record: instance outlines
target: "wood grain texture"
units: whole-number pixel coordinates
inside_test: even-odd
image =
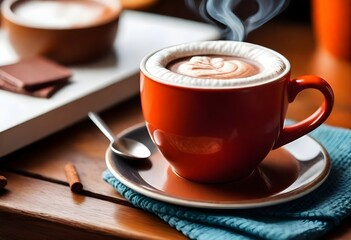
[[[110,186],[103,181],[101,175],[106,168],[105,161],[105,152],[108,146],[109,141],[91,121],[86,119],[52,136],[21,150],[2,159],[6,168],[16,172],[34,177],[64,184],[68,184],[64,171],[64,167],[67,163],[71,163],[75,165],[85,190],[102,195],[110,196],[124,201],[124,199]],[[136,97],[115,107],[106,112],[102,113],[101,116],[111,129],[116,134],[127,128],[143,121],[140,105],[139,97]]]
[[[98,235],[115,236],[128,239],[184,239],[179,233],[153,215],[135,208],[109,202],[76,194],[71,192],[68,186],[64,186],[40,180],[22,176],[1,170],[0,174],[6,175],[9,181],[7,190],[0,192],[0,239],[22,239],[29,234],[35,233],[39,236],[47,239],[51,236],[56,237],[53,239],[64,239],[64,237],[82,231],[83,235],[92,232]],[[28,224],[25,228],[18,232],[18,224],[24,226]],[[69,226],[67,230],[60,232],[65,226]],[[31,235],[30,239],[35,239],[35,237]],[[55,230],[54,234],[51,230]]]

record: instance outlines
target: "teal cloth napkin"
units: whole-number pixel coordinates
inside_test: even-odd
[[[162,202],[146,197],[128,188],[122,184],[107,170],[103,173],[103,178],[128,200],[137,207],[153,213],[181,232],[190,239],[208,240],[245,239],[314,239],[321,236],[338,224],[346,217],[351,214],[351,130],[322,125],[310,134],[314,138],[324,146],[330,155],[332,165],[332,169],[328,178],[320,187],[304,197],[285,203],[273,206],[244,210],[212,210],[183,207]]]

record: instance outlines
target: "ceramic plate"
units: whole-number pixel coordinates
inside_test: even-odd
[[[242,180],[223,184],[203,184],[187,180],[175,174],[169,164],[156,148],[149,136],[145,125],[138,125],[124,131],[120,136],[136,139],[144,143],[152,152],[152,156],[147,160],[140,162],[130,162],[113,154],[108,148],[106,152],[106,161],[108,169],[120,182],[139,193],[151,198],[170,203],[184,206],[204,208],[223,209],[234,209],[260,207],[267,206],[293,200],[313,191],[327,178],[331,166],[328,154],[321,145],[309,136],[305,136],[293,142],[271,152],[253,173],[248,177]]]

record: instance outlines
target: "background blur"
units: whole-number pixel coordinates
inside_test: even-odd
[[[199,21],[204,21],[192,11],[186,7],[184,0],[171,1],[167,0],[160,0],[155,2],[155,4],[143,10],[156,13],[161,14],[189,19]],[[279,15],[275,18],[273,20],[283,19],[286,20],[299,21],[303,22],[310,23],[310,5],[311,5],[309,0],[290,0],[288,7]]]

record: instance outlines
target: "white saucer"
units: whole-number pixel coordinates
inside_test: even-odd
[[[144,143],[153,153],[151,157],[143,162],[132,163],[115,155],[107,148],[106,155],[106,161],[107,167],[120,182],[137,192],[151,198],[170,203],[185,206],[202,208],[223,209],[235,209],[261,207],[286,202],[303,196],[317,188],[328,176],[331,166],[327,152],[321,145],[309,136],[305,136],[270,153],[251,176],[239,181],[223,184],[202,184],[187,180],[174,174],[171,167],[152,142],[144,125],[139,124],[124,131],[120,136],[136,139]]]

